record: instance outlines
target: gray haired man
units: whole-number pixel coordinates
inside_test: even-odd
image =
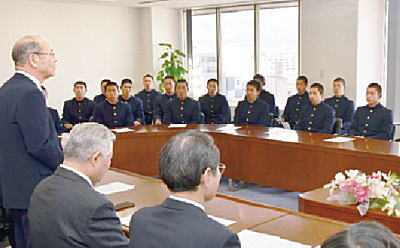
[[[31,234],[31,247],[55,247],[59,248],[64,247],[128,247],[128,240],[122,231],[120,222],[116,215],[113,203],[93,189],[93,185],[100,181],[110,166],[113,148],[114,134],[104,126],[96,123],[77,124],[72,130],[64,148],[64,163],[57,169],[55,173],[38,184],[32,196],[29,211]]]

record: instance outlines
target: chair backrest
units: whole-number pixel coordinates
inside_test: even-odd
[[[343,125],[343,120],[340,118],[335,118],[334,126],[333,129],[332,133],[335,134],[335,133],[339,134],[341,129]]]

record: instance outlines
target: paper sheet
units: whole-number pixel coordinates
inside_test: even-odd
[[[131,218],[133,216],[127,216],[123,217],[120,217],[121,226],[122,225],[129,227]]]
[[[323,140],[326,142],[341,143],[352,141],[354,140],[354,138],[344,137],[339,136],[337,137],[332,138]]]
[[[107,195],[119,192],[121,192],[134,189],[136,187],[133,185],[131,185],[119,182],[115,182],[95,187],[94,189],[100,193]]]
[[[240,129],[242,127],[236,127],[232,125],[233,126],[227,126],[216,129],[217,131],[234,130]]]
[[[290,130],[291,128],[289,123],[287,122],[283,122],[282,124],[284,128],[285,129],[286,129]]]
[[[183,128],[187,127],[187,124],[171,124],[167,127],[170,128]]]
[[[127,128],[120,128],[118,129],[110,129],[114,132],[119,133],[134,132],[134,130]]]
[[[224,219],[224,218],[217,217],[210,215],[207,216],[212,219],[225,226],[229,226],[235,223],[236,223],[236,221]]]
[[[244,248],[263,248],[267,247],[282,248],[311,248],[311,246],[283,239],[277,236],[274,236],[266,234],[255,232],[248,230],[244,230],[238,233],[238,235],[241,243],[241,247]]]

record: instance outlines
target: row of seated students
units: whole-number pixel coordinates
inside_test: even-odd
[[[75,98],[64,103],[62,120],[57,122],[56,126],[58,132],[68,131],[77,123],[93,121],[103,124],[110,128],[132,126],[169,124],[173,123],[188,124],[227,124],[232,123],[230,109],[226,97],[219,93],[219,85],[217,79],[208,79],[207,84],[208,93],[200,97],[198,101],[188,97],[189,85],[187,81],[183,79],[175,82],[173,77],[166,76],[163,83],[165,94],[161,94],[153,88],[153,77],[148,74],[143,77],[144,89],[134,96],[131,94],[132,88],[132,81],[128,79],[121,80],[121,95],[119,95],[119,87],[116,83],[106,79],[101,82],[102,94],[96,96],[93,101],[85,98],[86,86],[84,82],[79,81],[74,84]],[[345,80],[337,77],[333,82],[334,96],[324,100],[324,86],[319,83],[313,83],[307,93],[308,79],[304,76],[299,76],[296,81],[297,94],[288,98],[282,117],[279,119],[279,110],[275,105],[274,95],[263,89],[266,81],[262,75],[256,74],[251,81],[247,82],[245,100],[239,102],[235,110],[233,123],[239,125],[272,126],[281,126],[286,121],[292,129],[312,132],[331,133],[387,140],[393,139],[394,132],[393,117],[392,111],[384,107],[380,103],[383,88],[377,83],[371,83],[368,87],[366,93],[367,105],[354,110],[354,102],[345,97]]]

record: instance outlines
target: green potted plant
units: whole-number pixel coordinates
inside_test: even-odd
[[[184,67],[183,59],[187,56],[184,53],[178,49],[174,49],[171,44],[165,43],[161,43],[158,45],[164,49],[164,53],[160,56],[159,60],[161,60],[162,64],[162,69],[158,72],[157,76],[157,80],[160,82],[159,86],[159,90],[162,94],[164,91],[163,84],[163,80],[165,76],[173,76],[175,81],[180,80],[178,79],[183,79],[185,75],[188,72]]]

